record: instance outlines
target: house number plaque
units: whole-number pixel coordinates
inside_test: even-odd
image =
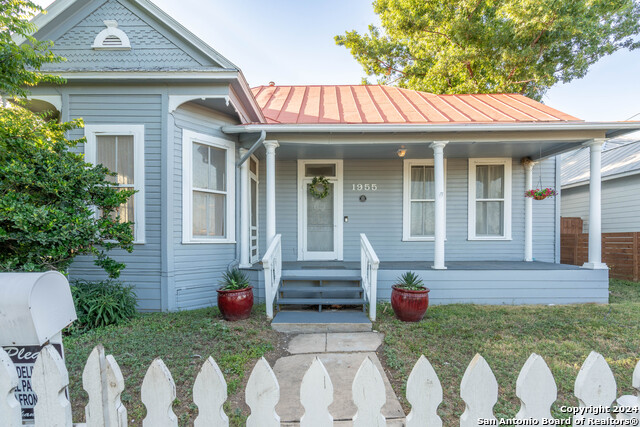
[[[366,183],[368,184],[352,184],[352,191],[377,191],[377,184],[372,184]]]

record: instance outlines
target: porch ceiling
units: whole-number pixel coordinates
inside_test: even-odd
[[[433,151],[429,146],[431,142],[419,141],[403,136],[390,140],[389,138],[381,139],[369,136],[356,139],[351,136],[346,140],[342,138],[330,135],[316,138],[305,137],[298,140],[289,135],[283,138],[266,137],[278,141],[280,146],[276,151],[276,159],[281,160],[308,159],[316,158],[337,159],[398,159],[397,150],[402,147],[406,149],[406,159],[417,158],[433,158]],[[567,140],[537,140],[536,139],[513,141],[482,140],[472,141],[450,141],[444,149],[445,158],[509,157],[514,158],[530,157],[534,159],[547,157],[560,153],[580,148],[583,143],[593,138],[593,137]],[[264,158],[264,150],[258,150],[255,154],[260,158]]]

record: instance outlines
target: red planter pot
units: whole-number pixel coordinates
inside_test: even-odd
[[[253,296],[252,287],[238,290],[217,290],[218,294],[218,306],[225,320],[232,321],[245,319],[249,318],[253,304]]]
[[[429,301],[429,289],[421,290],[406,290],[393,285],[392,287],[391,304],[396,317],[402,321],[409,322],[419,322],[424,316],[428,307]]]

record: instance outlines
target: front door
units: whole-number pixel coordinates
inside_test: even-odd
[[[342,212],[342,160],[298,160],[298,260],[342,260],[343,231]],[[310,190],[313,180],[322,177],[328,182],[327,192],[320,183],[315,186],[315,194]]]

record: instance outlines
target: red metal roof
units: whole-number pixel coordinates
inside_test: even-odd
[[[439,95],[383,85],[340,85],[336,86],[261,86],[253,88],[252,91],[269,124],[378,124],[391,123],[396,124],[459,123],[500,123],[579,121],[581,120],[521,95],[510,94]]]

